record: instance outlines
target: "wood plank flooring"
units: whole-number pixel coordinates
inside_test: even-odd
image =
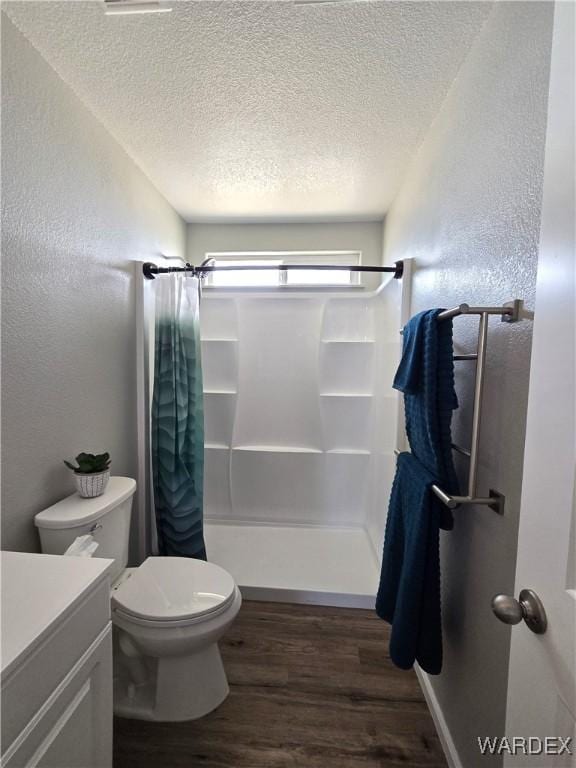
[[[238,618],[220,645],[232,693],[220,708],[201,720],[182,723],[154,723],[121,719],[115,720],[115,749],[114,768],[315,768],[445,768],[446,764],[435,729],[414,673],[398,670],[388,658],[388,626],[371,611],[245,601]]]

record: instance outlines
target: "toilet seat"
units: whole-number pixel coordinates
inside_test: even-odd
[[[234,600],[237,588],[231,575],[217,565],[189,558],[152,556],[148,558],[141,566],[131,571],[128,578],[121,579],[111,593],[113,613],[135,624],[173,627],[186,626],[211,618],[223,612]]]

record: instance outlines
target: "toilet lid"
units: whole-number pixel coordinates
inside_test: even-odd
[[[231,575],[217,565],[194,559],[181,557],[149,557],[149,558],[112,592],[112,605],[125,613],[144,619],[155,621],[179,620],[194,618],[220,610],[235,597],[235,583]]]

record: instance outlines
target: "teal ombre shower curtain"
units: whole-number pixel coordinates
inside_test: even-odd
[[[154,379],[151,420],[152,438],[152,472],[159,555],[206,558],[203,530],[203,480],[204,446],[203,396],[199,315],[199,282],[197,278],[177,273],[164,275],[157,280],[154,355]]]

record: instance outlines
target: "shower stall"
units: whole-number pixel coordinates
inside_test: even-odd
[[[403,281],[385,277],[378,290],[205,289],[201,298],[201,324],[205,434],[204,510],[207,557],[233,575],[247,598],[372,608],[377,587],[388,498],[394,471],[394,448],[399,444],[399,399],[391,384],[400,353],[400,328],[407,314],[408,263]],[[139,398],[144,422],[151,381],[142,376]],[[146,435],[140,424],[140,469],[146,477]],[[139,347],[141,357],[149,354],[149,329],[144,321]],[[143,285],[143,318],[149,317],[145,304],[153,299],[154,285]],[[145,510],[150,493],[146,482],[141,490],[140,509]],[[140,545],[146,546],[144,515],[140,513]]]

